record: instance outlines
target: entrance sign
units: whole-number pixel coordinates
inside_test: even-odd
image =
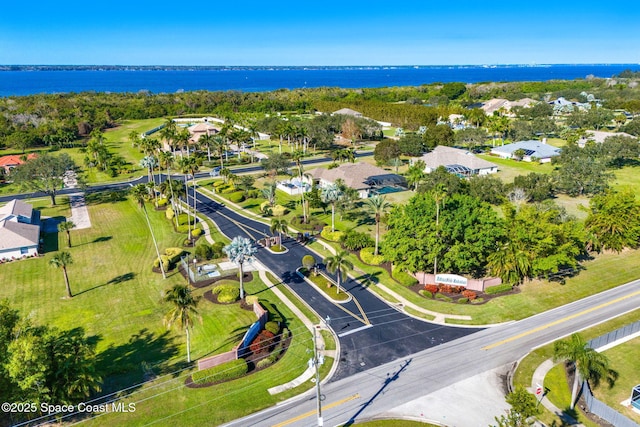
[[[468,281],[465,277],[453,274],[437,274],[435,277],[435,282],[438,283],[453,285],[460,286],[467,286]]]

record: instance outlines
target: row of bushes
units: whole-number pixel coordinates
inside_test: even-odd
[[[198,260],[208,260],[222,258],[226,256],[223,250],[225,244],[222,242],[217,242],[210,245],[206,243],[201,243],[197,245],[194,254]]]
[[[192,373],[192,380],[194,384],[203,384],[212,383],[220,381],[227,381],[236,379],[248,373],[248,366],[246,361],[243,358],[234,360],[206,369]]]
[[[268,352],[275,344],[276,339],[276,335],[270,331],[265,329],[261,331],[254,339],[251,343],[249,347],[252,353],[257,354]]]
[[[157,258],[154,259],[153,266],[155,268],[160,268],[160,261],[162,261],[162,265],[165,272],[170,270],[174,268],[176,264],[186,252],[181,248],[174,247],[170,247],[165,249],[165,253],[160,256],[160,260]]]
[[[350,230],[345,233],[341,235],[339,240],[343,248],[351,251],[355,251],[360,250],[364,248],[373,246],[375,243],[373,239],[367,234],[362,232],[358,232],[353,230]]]
[[[322,237],[326,240],[333,242],[339,242],[342,237],[345,233],[342,231],[331,231],[331,227],[329,226],[325,226],[327,227],[324,227],[321,233],[321,237]]]
[[[514,288],[511,284],[502,284],[500,285],[499,285],[487,288],[484,292],[487,294],[491,295],[510,291]]]

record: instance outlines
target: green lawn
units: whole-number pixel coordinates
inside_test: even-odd
[[[537,162],[531,162],[519,161],[508,159],[503,159],[499,157],[490,155],[478,155],[478,157],[498,165],[498,172],[496,176],[500,178],[505,183],[512,183],[516,176],[523,175],[533,172],[540,173],[551,173],[553,170],[553,166],[549,163],[541,164]]]
[[[605,403],[612,408],[638,423],[640,423],[640,414],[627,407],[620,404],[630,398],[632,388],[640,383],[640,349],[640,338],[636,338],[606,351],[603,353],[609,358],[612,368],[619,372],[619,377],[612,389],[609,389],[606,383],[592,391],[597,398]]]
[[[108,393],[140,383],[150,374],[158,376],[157,380],[133,388],[132,402],[149,399],[139,404],[137,413],[96,418],[95,425],[130,424],[143,424],[199,405],[203,401],[217,397],[221,402],[189,412],[180,419],[193,425],[213,422],[217,424],[273,404],[282,399],[293,396],[292,392],[271,398],[264,388],[290,381],[306,369],[306,349],[311,347],[310,333],[256,276],[245,287],[246,291],[274,304],[286,319],[287,326],[293,331],[293,343],[283,361],[266,370],[228,385],[196,390],[184,388],[186,362],[186,343],[184,333],[178,330],[167,330],[161,321],[168,308],[162,302],[162,292],[174,284],[184,282],[184,278],[172,270],[166,280],[150,270],[155,253],[142,211],[132,200],[116,202],[89,204],[92,228],[72,231],[73,248],[68,249],[75,261],[68,268],[74,298],[68,300],[63,298],[65,294],[62,273],[47,264],[55,252],[46,253],[43,257],[3,264],[0,269],[0,298],[7,298],[11,304],[38,324],[45,324],[65,329],[80,327],[98,340],[98,368],[104,377],[103,392]],[[251,311],[241,310],[237,304],[219,306],[203,299],[199,307],[203,322],[196,324],[192,333],[192,358],[196,359],[228,350],[235,345],[256,317]],[[186,235],[175,233],[163,213],[149,208],[150,219],[161,248],[179,246]],[[68,202],[51,209],[44,200],[34,203],[42,208],[42,216],[68,215]],[[46,247],[66,250],[66,235],[55,233],[46,236]],[[206,289],[195,289],[195,295],[202,295]],[[226,399],[235,393],[238,398]]]

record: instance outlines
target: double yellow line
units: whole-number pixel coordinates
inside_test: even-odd
[[[484,347],[482,347],[482,350],[488,350],[532,334],[544,330],[562,323],[576,318],[586,314],[614,304],[629,298],[640,295],[640,291],[637,291],[624,296],[585,310],[557,320],[522,333]]]
[[[317,413],[316,409],[308,412],[275,425],[272,427],[283,427],[313,415]],[[353,395],[341,400],[322,406],[323,409],[330,409],[352,400],[360,398],[360,395],[357,393]]]

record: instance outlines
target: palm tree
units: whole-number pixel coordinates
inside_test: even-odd
[[[192,177],[193,195],[194,205],[193,209],[194,225],[195,227],[196,209],[196,193],[195,174],[199,169],[198,160],[195,155],[194,156],[185,158],[183,157],[179,159],[178,164],[182,172],[190,174]],[[187,196],[187,209],[188,217],[190,217],[189,208],[189,202]],[[191,241],[191,229],[189,224],[189,230],[188,237]],[[185,174],[185,184],[188,177]],[[189,222],[190,225],[190,219]]]
[[[258,251],[249,239],[238,236],[237,235],[229,244],[222,249],[228,256],[231,261],[237,263],[239,267],[240,297],[244,301],[243,276],[243,265],[246,260]]]
[[[224,168],[224,156],[227,150],[227,144],[225,138],[221,135],[217,135],[213,137],[212,144],[219,157],[222,171]]]
[[[171,119],[167,119],[161,132],[160,131],[161,135],[165,140],[171,149],[173,155],[175,155],[176,140],[176,136],[177,128],[176,123]]]
[[[414,186],[414,191],[417,191],[419,183],[424,179],[426,175],[424,171],[426,166],[425,162],[421,160],[417,160],[407,171],[407,180],[409,184]]]
[[[618,376],[617,372],[611,368],[609,359],[603,354],[590,347],[579,334],[572,334],[569,340],[557,341],[554,345],[554,360],[564,360],[573,364],[575,369],[574,376],[574,380],[572,388],[571,409],[575,406],[578,389],[579,377],[581,377],[595,388],[597,388],[602,380],[606,380],[610,388],[613,386]]]
[[[336,231],[335,230],[335,205],[337,201],[341,198],[342,192],[338,186],[334,183],[324,187],[321,191],[321,199],[323,203],[330,203],[332,208],[332,232]]]
[[[386,197],[377,195],[369,198],[365,201],[365,207],[374,217],[376,225],[376,231],[375,246],[374,255],[378,255],[379,243],[379,227],[381,218],[387,211],[391,207],[390,203],[386,201]]]
[[[186,334],[187,344],[187,362],[191,363],[190,352],[190,329],[193,325],[193,315],[200,320],[202,319],[197,310],[197,306],[201,298],[193,296],[192,292],[188,285],[184,284],[176,284],[164,294],[163,300],[171,305],[171,310],[164,316],[164,323],[169,329],[176,321],[180,329],[184,330]]]
[[[215,146],[215,136],[212,134],[207,133],[207,134],[201,136],[198,141],[198,145],[201,147],[206,147],[207,151],[207,156],[208,162],[211,162],[211,148]]]
[[[66,232],[67,236],[67,241],[69,249],[72,246],[71,241],[70,233],[71,229],[75,228],[76,226],[75,222],[70,221],[66,221],[58,224],[58,228],[57,226],[59,232]]]
[[[134,198],[143,211],[147,222],[154,245],[159,263],[163,278],[166,279],[166,275],[160,254],[157,242],[151,226],[150,220],[145,206],[145,202],[149,194],[147,189],[144,184],[138,184],[130,189],[130,193]]]
[[[269,206],[271,207],[275,206],[276,202],[276,195],[277,183],[278,182],[275,181],[268,183],[264,183],[264,187],[261,191],[263,197],[269,202]]]
[[[522,242],[508,241],[487,257],[487,265],[491,274],[500,277],[504,283],[517,284],[522,283],[523,279],[531,276],[532,272],[531,253],[523,246]]]
[[[61,268],[63,273],[66,289],[68,299],[73,297],[70,286],[69,281],[67,270],[67,266],[73,263],[72,255],[68,252],[63,251],[57,254],[49,260],[49,263],[52,267]]]
[[[346,280],[348,271],[353,270],[354,266],[347,258],[348,254],[346,251],[340,251],[334,256],[325,258],[324,261],[326,267],[331,273],[335,273],[337,278],[337,293],[339,293],[342,280]]]
[[[273,233],[278,232],[279,236],[279,246],[282,246],[282,232],[286,233],[288,230],[288,224],[286,220],[284,219],[273,218],[271,222],[270,231]]]

